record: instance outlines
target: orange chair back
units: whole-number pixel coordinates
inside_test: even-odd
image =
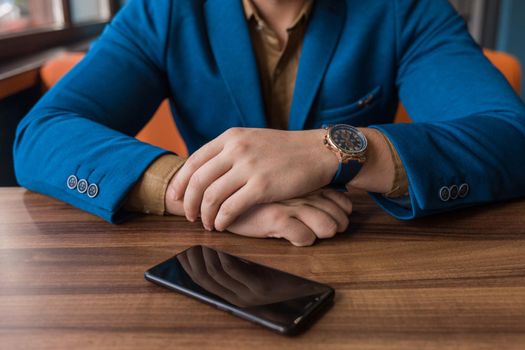
[[[493,51],[492,50],[484,49],[484,54],[492,63],[506,78],[518,95],[521,91],[521,82],[522,74],[520,62],[516,57],[506,53]],[[395,121],[396,123],[405,122],[411,122],[411,119],[403,105],[400,103],[396,114]]]
[[[188,152],[184,142],[178,131],[171,115],[168,102],[164,101],[159,108],[153,117],[141,131],[136,135],[137,139],[174,152],[182,156],[187,156]],[[85,56],[83,53],[67,53],[51,60],[45,64],[41,70],[41,77],[45,87],[49,88],[53,85]],[[503,74],[517,93],[521,92],[521,67],[517,58],[505,53],[488,50],[484,50],[484,53],[487,57]],[[395,122],[410,122],[411,120],[401,102],[396,115]]]
[[[137,139],[174,152],[181,156],[187,156],[188,152],[185,144],[175,124],[171,114],[168,101],[166,99],[159,107],[153,117],[136,136]],[[50,60],[41,68],[40,75],[45,88],[49,89],[84,57],[84,53],[66,53]]]

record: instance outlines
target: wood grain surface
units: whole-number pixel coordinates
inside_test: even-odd
[[[408,222],[399,222],[382,212],[366,195],[358,193],[353,196],[355,210],[349,232],[307,248],[297,248],[284,241],[249,239],[226,233],[208,233],[197,224],[174,217],[141,217],[122,225],[112,225],[61,202],[17,188],[0,188],[0,349],[184,349],[525,349],[525,200],[496,204]],[[195,244],[203,244],[268,265],[329,284],[336,288],[335,306],[307,332],[297,337],[284,337],[185,297],[156,286],[144,280],[143,273],[148,268]]]

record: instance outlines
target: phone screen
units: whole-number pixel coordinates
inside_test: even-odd
[[[194,246],[147,271],[145,275],[148,280],[191,296],[239,316],[272,329],[281,333],[292,333],[300,329],[303,324],[312,316],[333,300],[334,290],[329,286],[248,261],[238,257],[203,246]]]

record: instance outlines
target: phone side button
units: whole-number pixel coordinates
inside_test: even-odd
[[[294,325],[295,324],[297,325],[303,318],[303,316],[301,316],[297,317],[294,321]]]

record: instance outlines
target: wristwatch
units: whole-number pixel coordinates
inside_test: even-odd
[[[365,135],[355,127],[344,124],[325,126],[326,132],[324,142],[325,146],[335,154],[339,161],[339,167],[331,183],[332,186],[339,189],[345,189],[345,185],[355,177],[361,168],[362,164],[366,161],[366,154],[368,143]]]

